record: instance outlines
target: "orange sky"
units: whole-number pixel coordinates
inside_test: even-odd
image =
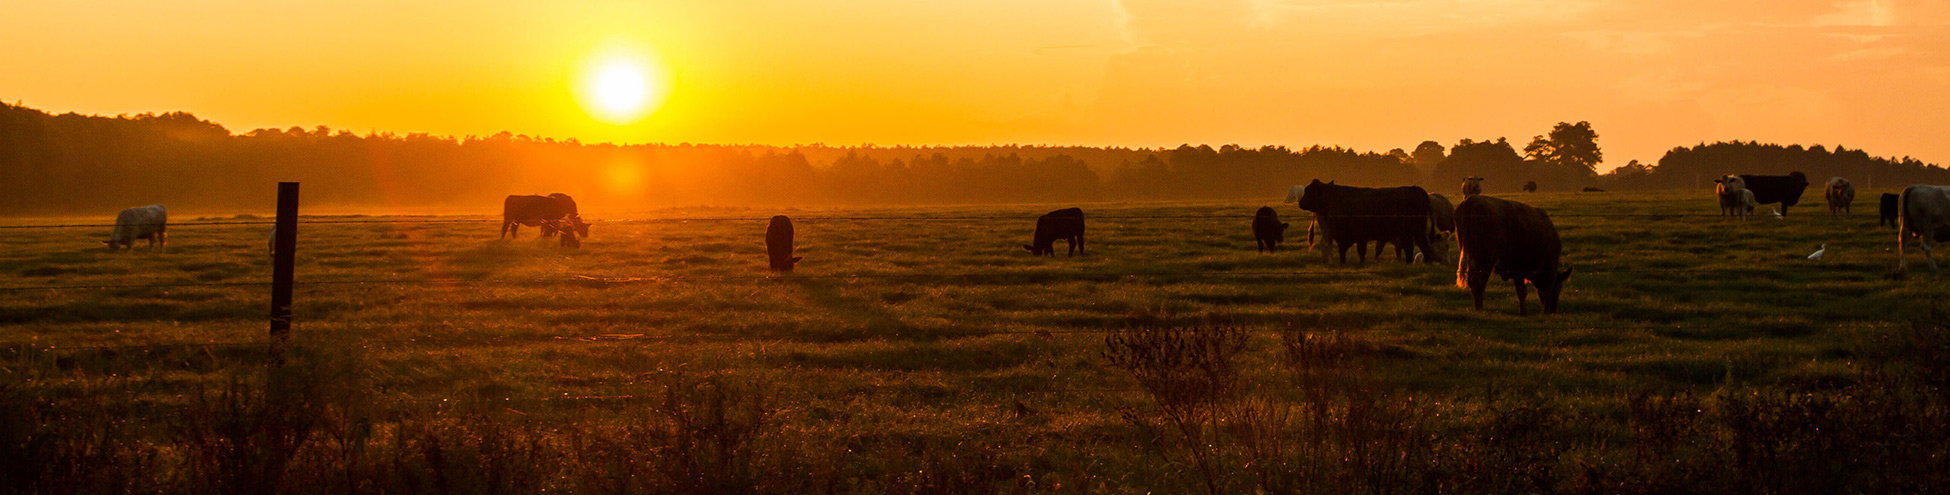
[[[1942,0],[1805,1],[1801,0],[983,0],[725,0],[705,2],[571,2],[352,0],[335,2],[9,0],[0,28],[0,99],[50,111],[113,114],[185,110],[243,132],[251,128],[325,125],[349,130],[487,135],[504,131],[587,141],[797,144],[1068,144],[1160,147],[1183,143],[1334,144],[1372,150],[1506,136],[1522,143],[1560,121],[1590,120],[1600,133],[1609,169],[1632,159],[1654,161],[1669,147],[1726,139],[1835,145],[1950,164],[1950,3]],[[593,53],[615,45],[634,45],[663,59],[674,85],[667,106],[639,123],[619,127],[590,117],[570,94],[580,64]]]

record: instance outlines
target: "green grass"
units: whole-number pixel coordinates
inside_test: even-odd
[[[519,240],[496,240],[496,222],[462,223],[304,224],[299,231],[295,342],[355,361],[358,403],[384,431],[421,424],[466,425],[437,415],[451,404],[495,401],[492,425],[541,423],[544,430],[597,432],[641,419],[627,396],[655,396],[658,375],[674,371],[738,377],[758,383],[777,411],[768,423],[778,437],[889,454],[863,461],[831,461],[834,479],[879,480],[834,491],[876,492],[959,481],[914,478],[932,462],[984,462],[1084,489],[1184,491],[1184,465],[1148,446],[1126,415],[1152,403],[1131,377],[1104,361],[1104,332],[1144,322],[1235,326],[1250,333],[1241,368],[1244,379],[1277,389],[1283,381],[1281,331],[1342,332],[1361,341],[1358,381],[1423,401],[1430,431],[1480,431],[1502,394],[1594,416],[1561,419],[1558,429],[1585,440],[1580,460],[1630,453],[1623,410],[1633,393],[1712,395],[1752,387],[1793,391],[1829,390],[1865,380],[1864,348],[1925,314],[1945,282],[1915,256],[1908,277],[1894,280],[1894,229],[1876,227],[1873,213],[1831,218],[1814,190],[1789,218],[1722,219],[1707,192],[1507,195],[1551,212],[1565,244],[1565,262],[1574,268],[1558,315],[1517,317],[1510,284],[1492,281],[1482,313],[1454,283],[1454,265],[1327,265],[1304,247],[1304,230],[1279,254],[1256,254],[1248,227],[1258,203],[1088,203],[1087,256],[1035,258],[1023,250],[1036,216],[1053,205],[761,211],[671,210],[612,216],[655,220],[597,222],[580,250],[562,250],[527,229]],[[260,347],[196,345],[266,341],[267,285],[31,290],[0,293],[0,349],[13,392],[50,405],[64,400],[129,401],[119,416],[152,427],[134,435],[162,444],[196,399],[269,362]],[[107,228],[10,230],[0,248],[0,287],[268,282],[265,226],[175,226],[166,250],[111,254],[99,248]],[[793,215],[802,262],[794,274],[768,274],[763,239],[767,216]],[[1289,222],[1303,230],[1308,214],[1275,204]],[[1826,262],[1803,259],[1827,242]],[[975,480],[993,489],[1022,481]]]

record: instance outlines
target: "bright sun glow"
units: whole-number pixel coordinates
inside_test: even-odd
[[[576,98],[581,107],[596,120],[615,125],[627,125],[639,122],[662,107],[670,93],[669,77],[655,56],[643,51],[612,48],[589,58],[578,73],[575,91]]]

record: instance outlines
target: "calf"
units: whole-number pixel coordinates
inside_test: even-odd
[[[1850,182],[1842,177],[1833,177],[1828,182],[1825,190],[1825,194],[1831,214],[1851,214],[1850,207],[1855,196],[1855,191]]]
[[[1723,216],[1731,215],[1743,218],[1751,212],[1751,208],[1744,208],[1743,196],[1745,189],[1744,179],[1736,175],[1727,175],[1715,180],[1715,194],[1720,206]]]
[[[133,244],[136,239],[147,239],[151,249],[161,246],[166,247],[166,230],[167,218],[166,209],[159,204],[140,207],[133,207],[122,210],[118,215],[109,240],[103,242],[111,253],[123,247],[133,248]]]
[[[1284,230],[1288,229],[1288,224],[1280,221],[1275,210],[1269,206],[1258,209],[1252,223],[1252,230],[1256,240],[1256,247],[1262,252],[1277,252],[1278,243],[1284,242]]]
[[[1034,255],[1053,255],[1053,243],[1059,239],[1068,240],[1070,248],[1069,255],[1073,256],[1084,252],[1084,216],[1080,208],[1069,208],[1051,212],[1039,217],[1031,244],[1022,246]]]
[[[1899,194],[1884,193],[1880,196],[1879,211],[1879,227],[1886,225],[1892,227],[1897,226]]]
[[[1471,290],[1475,309],[1481,311],[1485,286],[1491,274],[1514,281],[1520,315],[1527,315],[1525,281],[1535,285],[1545,314],[1555,313],[1563,284],[1571,274],[1570,267],[1558,272],[1562,247],[1559,237],[1547,214],[1542,210],[1512,201],[1479,196],[1466,199],[1456,208],[1457,239],[1462,248],[1457,274],[1457,285]]]
[[[793,225],[788,217],[783,215],[779,215],[771,218],[765,235],[766,245],[769,258],[770,270],[777,272],[792,272],[797,263],[804,258],[792,256],[795,248],[794,231]]]
[[[1926,259],[1934,271],[1938,268],[1933,258],[1930,242],[1950,242],[1950,186],[1911,185],[1902,190],[1899,201],[1900,222],[1898,226],[1898,247],[1899,261],[1897,272],[1906,271],[1906,241],[1913,238],[1923,249]]]

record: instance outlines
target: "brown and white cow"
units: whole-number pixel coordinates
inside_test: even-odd
[[[1751,212],[1751,208],[1746,207],[1746,202],[1745,181],[1739,175],[1728,175],[1715,179],[1715,194],[1720,206],[1723,216],[1731,215],[1744,219],[1747,214]]]
[[[1840,177],[1834,177],[1829,180],[1825,189],[1825,194],[1831,214],[1851,214],[1850,208],[1855,195],[1855,190],[1849,181]]]
[[[1542,210],[1517,202],[1482,196],[1464,199],[1456,211],[1457,237],[1462,249],[1458,264],[1457,285],[1471,290],[1476,310],[1482,310],[1485,286],[1492,274],[1514,281],[1520,314],[1526,314],[1526,280],[1536,287],[1545,314],[1556,313],[1563,284],[1571,274],[1570,267],[1558,272],[1562,248],[1559,236],[1547,214]]]
[[[1933,270],[1938,269],[1930,246],[1931,242],[1950,242],[1950,186],[1912,185],[1905,188],[1899,197],[1898,250],[1899,257],[1898,272],[1906,271],[1907,251],[1907,241],[1913,239],[1923,248],[1924,255]]]

